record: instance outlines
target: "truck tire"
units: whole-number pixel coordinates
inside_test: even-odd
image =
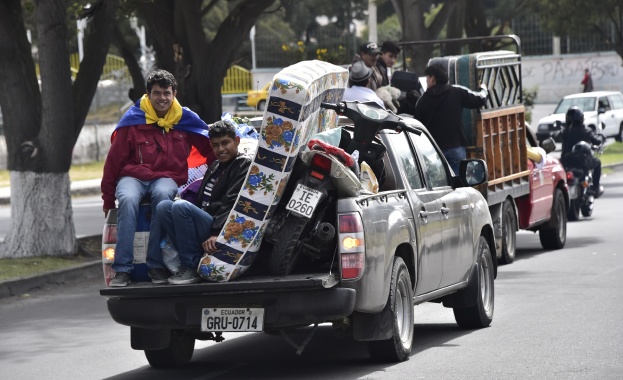
[[[390,289],[387,303],[382,313],[390,314],[387,319],[392,321],[392,337],[386,340],[374,341],[367,342],[370,357],[375,361],[384,362],[398,362],[407,360],[411,352],[414,329],[414,312],[413,289],[407,267],[402,258],[394,257]]]
[[[560,189],[556,189],[554,195],[554,199],[551,213],[552,223],[548,224],[548,226],[555,226],[550,228],[543,228],[539,230],[539,236],[541,244],[544,249],[551,250],[560,249],[564,247],[566,242],[567,218],[567,214],[565,208],[565,202],[563,194]]]
[[[494,307],[494,267],[489,246],[486,239],[480,235],[477,246],[477,275],[475,278],[477,281],[478,297],[476,305],[464,308],[453,308],[455,319],[460,328],[469,329],[483,328],[489,326],[493,319]]]
[[[181,366],[189,362],[192,357],[194,351],[195,339],[181,331],[175,330],[171,330],[171,335],[170,344],[168,348],[157,350],[144,350],[145,355],[152,368],[171,368]]]
[[[580,214],[580,207],[579,199],[575,199],[570,201],[570,203],[568,213],[568,220],[571,221],[575,221],[579,220]]]
[[[622,122],[619,128],[619,130],[618,134],[615,135],[615,141],[619,142],[623,142],[623,122]]]
[[[517,223],[513,206],[510,201],[506,200],[503,205],[502,214],[502,232],[503,236],[502,241],[502,247],[501,264],[509,264],[514,261],[516,253],[516,237]]]
[[[295,265],[300,252],[301,237],[305,229],[309,223],[309,219],[290,215],[286,219],[282,227],[277,233],[275,237],[275,243],[271,252],[268,265],[270,275],[286,275],[290,274]]]
[[[257,105],[257,110],[260,111],[264,111],[266,107],[266,100],[260,100]]]

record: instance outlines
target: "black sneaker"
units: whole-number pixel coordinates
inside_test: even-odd
[[[168,279],[170,276],[170,274],[168,270],[163,268],[149,268],[148,270],[148,274],[151,279],[152,283],[157,284],[166,284],[168,283]]]
[[[595,193],[595,198],[599,198],[603,195],[604,191],[604,187],[600,185],[597,189],[597,191]]]
[[[124,287],[130,284],[131,280],[130,273],[126,272],[115,272],[114,276],[111,280],[109,284],[110,287]]]
[[[186,268],[182,268],[176,273],[171,277],[168,278],[168,282],[175,285],[182,284],[189,284],[196,283],[202,281],[202,279],[199,275],[194,269],[190,268]]]

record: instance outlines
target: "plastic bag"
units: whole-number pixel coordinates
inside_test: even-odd
[[[170,272],[175,273],[180,269],[180,265],[179,255],[177,249],[173,245],[171,241],[167,236],[161,241],[160,246],[162,250],[163,262],[165,266]]]

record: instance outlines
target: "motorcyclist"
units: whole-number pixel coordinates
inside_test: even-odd
[[[584,126],[584,113],[576,106],[569,108],[566,114],[566,127],[562,132],[562,147],[561,160],[564,164],[566,156],[570,154],[574,145],[580,141],[584,141],[590,144],[599,145],[603,143],[602,139],[595,136],[592,129]],[[593,163],[593,186],[592,191],[594,192],[595,198],[599,198],[604,192],[603,188],[600,184],[601,168],[601,162],[597,157],[592,157]]]

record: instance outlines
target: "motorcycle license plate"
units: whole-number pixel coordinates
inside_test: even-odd
[[[210,332],[236,332],[263,331],[264,308],[203,308],[201,318],[201,331]]]
[[[286,207],[286,209],[310,219],[322,196],[321,192],[301,184],[298,184]]]

